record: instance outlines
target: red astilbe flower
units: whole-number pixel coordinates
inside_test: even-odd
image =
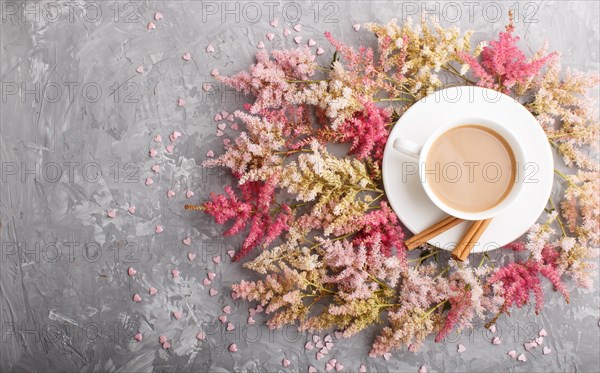
[[[542,251],[542,261],[536,261],[531,259],[525,262],[519,263],[512,263],[495,271],[488,280],[488,284],[501,283],[504,300],[503,310],[507,310],[514,305],[520,308],[528,304],[531,293],[533,293],[535,300],[535,309],[536,315],[542,309],[544,302],[543,291],[541,285],[540,274],[548,279],[553,285],[555,290],[560,292],[565,298],[568,304],[569,300],[569,295],[565,287],[560,278],[562,273],[557,264],[558,254],[554,248],[547,246]]]
[[[375,246],[375,243],[379,243],[381,253],[385,256],[391,256],[394,246],[397,250],[397,254],[402,261],[406,253],[403,243],[404,233],[398,219],[397,215],[391,210],[386,201],[380,203],[381,209],[370,212],[359,217],[352,222],[351,226],[361,226],[362,228],[357,232],[353,238],[353,244],[357,246],[363,245],[368,248]]]
[[[471,290],[464,290],[448,298],[448,303],[450,304],[450,308],[446,316],[443,327],[438,332],[435,338],[435,342],[439,342],[449,335],[452,330],[464,320],[472,318],[473,311],[471,301]]]
[[[339,126],[339,131],[341,135],[340,141],[347,142],[351,144],[350,152],[356,155],[358,159],[370,157],[378,163],[381,162],[385,145],[389,135],[389,131],[386,125],[390,120],[391,114],[391,108],[379,108],[369,99],[362,97],[360,100],[364,110],[355,113],[354,115]]]
[[[465,63],[469,65],[474,74],[480,79],[478,85],[484,87],[494,89],[509,95],[511,87],[518,83],[524,84],[534,78],[546,62],[557,55],[553,53],[543,56],[544,49],[538,51],[535,57],[529,58],[518,48],[517,43],[520,38],[512,34],[514,28],[511,22],[506,28],[506,32],[500,32],[498,40],[490,41],[489,46],[484,47],[481,53],[481,62],[471,55],[465,52],[458,53],[458,57]]]
[[[241,249],[237,251],[233,258],[234,261],[238,261],[247,255],[254,248],[262,243],[264,247],[269,244],[289,228],[289,223],[292,217],[292,212],[288,205],[282,204],[274,211],[275,220],[271,214],[271,206],[274,201],[275,188],[279,176],[275,174],[265,182],[253,181],[240,185],[242,200],[240,200],[230,186],[225,187],[225,195],[217,195],[211,193],[210,200],[202,204],[201,209],[206,213],[214,217],[216,223],[223,224],[234,219],[234,224],[224,232],[224,236],[236,235],[250,224],[250,230],[243,243]]]

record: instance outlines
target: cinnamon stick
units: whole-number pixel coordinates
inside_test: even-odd
[[[423,244],[432,238],[461,223],[463,220],[453,216],[449,216],[434,224],[423,231],[417,234],[404,242],[408,250],[412,250],[417,247]]]
[[[491,222],[491,218],[474,222],[453,251],[451,255],[455,260],[464,261],[468,256],[480,238]]]

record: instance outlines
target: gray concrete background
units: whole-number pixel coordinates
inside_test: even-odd
[[[501,317],[497,328],[503,344],[495,347],[481,326],[437,345],[430,339],[418,353],[395,351],[389,361],[366,358],[378,326],[349,340],[337,342],[327,358],[316,363],[314,351],[306,353],[302,345],[311,336],[299,335],[292,328],[271,332],[266,327],[246,327],[247,303],[231,301],[226,288],[250,273],[231,263],[224,252],[240,244],[240,239],[226,239],[208,217],[182,211],[185,202],[198,202],[230,180],[225,175],[198,167],[209,148],[219,154],[222,148],[213,117],[218,110],[239,108],[244,99],[215,85],[214,95],[203,94],[202,83],[211,82],[210,70],[214,67],[227,74],[248,67],[260,39],[269,47],[295,47],[293,36],[302,35],[304,43],[311,37],[327,50],[323,62],[332,56],[322,34],[328,29],[341,40],[375,45],[370,33],[351,29],[354,23],[400,19],[419,10],[429,10],[462,27],[476,29],[475,41],[492,38],[505,24],[509,6],[516,10],[517,32],[533,51],[548,39],[551,50],[561,50],[565,66],[586,71],[598,71],[600,9],[597,1],[479,2],[456,3],[461,11],[460,18],[446,2],[349,1],[279,2],[164,1],[28,2],[2,0],[0,38],[0,79],[2,86],[0,153],[2,172],[0,208],[2,252],[0,281],[1,371],[73,372],[78,371],[130,372],[224,371],[306,371],[310,363],[322,371],[328,358],[335,357],[349,371],[356,371],[362,362],[373,372],[415,372],[423,364],[431,371],[573,371],[599,372],[599,291],[572,290],[570,307],[547,286],[547,305],[538,317],[531,309],[515,310],[511,318]],[[149,171],[154,162],[147,154],[154,135],[160,134],[166,144],[173,129],[183,132],[172,155],[162,154],[156,160],[163,168],[158,176]],[[544,356],[539,348],[527,354],[527,362],[517,362],[505,356],[508,350],[524,351],[522,343],[532,338],[541,327],[549,331],[545,343],[553,352]],[[237,325],[236,331],[225,332],[217,318],[227,303],[234,309],[229,319]],[[211,298],[202,282],[208,270],[218,273],[212,284],[220,293]],[[303,29],[284,39],[282,29],[294,25],[297,14]],[[156,10],[165,14],[152,32],[145,29]],[[174,347],[167,352],[158,345],[158,335],[166,335]],[[275,30],[268,24],[270,8],[281,23]],[[203,328],[209,338],[198,343],[194,335]],[[139,344],[131,339],[139,329],[145,337]],[[240,351],[232,355],[226,348],[235,341]],[[169,313],[180,309],[184,316],[177,322]],[[210,258],[220,254],[225,262],[217,266]],[[117,210],[115,219],[105,217],[109,207]],[[141,293],[142,303],[131,302],[132,294]],[[146,293],[150,285],[159,290],[153,298]],[[199,255],[192,263],[186,257],[189,250]],[[157,223],[165,227],[162,235],[153,233]],[[467,346],[463,354],[456,353],[457,342]],[[130,265],[139,272],[132,278],[126,274]],[[293,363],[286,369],[280,364],[284,356]],[[263,36],[271,30],[276,36],[272,43]],[[193,61],[185,62],[180,56],[190,51]],[[182,272],[177,280],[170,276],[174,267]],[[178,97],[188,101],[184,108],[175,105]],[[154,178],[154,186],[143,185],[147,176]],[[165,197],[168,188],[177,192],[173,199]],[[188,248],[181,241],[189,235],[193,242]],[[210,55],[204,51],[210,42],[216,50]],[[196,195],[187,200],[184,193],[190,188]],[[133,216],[126,212],[131,204],[138,209]],[[134,71],[139,64],[146,68],[142,75]],[[257,315],[257,326],[265,319]]]

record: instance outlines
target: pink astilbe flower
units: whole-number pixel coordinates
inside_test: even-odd
[[[555,52],[542,57],[543,51],[536,53],[536,57],[528,59],[525,54],[521,51],[517,45],[519,37],[512,34],[513,30],[512,24],[506,27],[506,32],[500,32],[498,40],[490,41],[489,46],[484,47],[481,53],[481,62],[468,53],[464,52],[458,53],[458,57],[465,63],[469,65],[474,74],[480,79],[478,85],[484,87],[494,89],[509,94],[511,88],[516,84],[525,84],[531,81],[535,77],[546,62],[551,58],[555,56]]]
[[[358,159],[370,157],[379,163],[383,156],[383,151],[389,135],[389,131],[386,125],[390,120],[391,114],[391,108],[379,108],[365,96],[358,100],[362,103],[363,109],[349,118],[338,127],[340,135],[340,140],[351,144],[351,153],[356,155]]]
[[[462,320],[467,320],[472,318],[473,311],[470,299],[471,299],[471,292],[467,290],[457,292],[448,298],[448,301],[450,308],[446,316],[443,327],[438,332],[435,338],[435,342],[439,342],[445,338]]]
[[[256,55],[257,62],[251,66],[248,72],[244,71],[231,76],[217,76],[216,79],[244,93],[256,96],[256,101],[250,106],[250,112],[255,115],[264,109],[281,107],[285,102],[285,95],[290,90],[295,90],[295,85],[289,80],[305,80],[312,76],[316,70],[315,55],[306,47],[288,50],[275,50],[271,52],[273,59],[270,58],[268,52],[263,50],[258,51]]]
[[[380,203],[381,208],[363,215],[355,219],[351,225],[354,227],[361,227],[354,237],[352,242],[356,245],[363,245],[368,248],[373,246],[377,241],[381,247],[381,253],[386,256],[392,255],[392,248],[396,247],[398,256],[403,260],[405,256],[405,248],[403,244],[404,233],[398,219],[397,215],[391,210],[386,201]]]
[[[544,302],[544,297],[540,279],[540,274],[547,278],[553,285],[556,291],[559,291],[569,302],[569,296],[565,287],[560,278],[561,273],[557,266],[554,250],[547,246],[542,251],[542,261],[530,260],[520,263],[516,262],[500,268],[493,273],[488,280],[488,284],[502,283],[504,301],[503,310],[506,311],[513,306],[520,308],[528,304],[530,296],[533,293],[535,300],[535,309],[536,315],[542,309]]]
[[[234,255],[233,260],[238,261],[247,255],[252,249],[260,244],[267,245],[289,228],[289,223],[292,217],[291,210],[286,204],[282,204],[275,212],[277,216],[273,222],[271,207],[274,200],[275,187],[279,176],[275,174],[265,182],[248,182],[240,185],[243,201],[239,200],[230,186],[225,187],[226,196],[211,194],[211,200],[204,203],[201,207],[205,212],[213,217],[218,224],[223,224],[230,220],[235,219],[233,226],[223,233],[226,237],[239,233],[250,223],[250,230],[242,245],[241,249]]]

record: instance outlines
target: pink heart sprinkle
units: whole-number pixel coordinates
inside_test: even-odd
[[[211,150],[209,150],[206,154],[206,156],[210,158],[214,157],[214,152]]]
[[[187,237],[182,240],[182,241],[185,245],[189,246],[191,243],[191,237]]]
[[[325,345],[325,347],[329,350],[333,348],[333,343],[331,342],[326,342]]]
[[[177,105],[181,107],[183,107],[186,103],[186,101],[184,99],[180,98],[177,101]]]
[[[230,295],[233,300],[237,300],[240,296],[237,292],[233,291],[230,294]]]
[[[227,331],[231,331],[235,330],[235,328],[234,324],[230,323],[229,322],[226,328]]]
[[[133,213],[134,215],[136,211],[136,207],[134,206],[129,206],[128,208],[128,212],[133,215]]]
[[[510,350],[512,351],[507,352],[507,355],[514,359],[516,358],[517,354],[515,350]]]
[[[326,354],[330,351],[325,347],[324,347],[322,348],[321,348],[319,352],[320,352],[325,355]]]
[[[231,344],[229,347],[229,351],[233,353],[237,352],[238,350],[236,344],[234,343],[235,344]]]
[[[496,345],[500,345],[501,343],[501,339],[497,336],[495,336],[492,341],[492,344]]]
[[[207,275],[208,279],[212,281],[216,276],[216,273],[212,272],[208,272]]]
[[[216,257],[215,255],[212,259],[212,261],[216,264],[220,264],[221,262],[221,258],[218,254]]]
[[[166,152],[169,154],[173,154],[174,148],[175,147],[171,144],[167,146],[166,147]]]
[[[160,165],[156,164],[152,166],[151,169],[153,172],[158,173],[160,172]]]
[[[107,216],[111,218],[115,218],[116,214],[116,210],[112,209],[111,209],[107,211]]]
[[[226,126],[226,123],[221,123],[217,125],[217,129],[218,128],[221,130],[225,130]]]
[[[323,348],[324,346],[324,345],[323,341],[320,340],[316,342],[315,346],[318,348]]]
[[[260,304],[256,306],[256,312],[259,313],[263,312],[264,309],[262,305],[261,306]]]
[[[157,293],[157,289],[153,287],[150,287],[149,290],[149,294],[151,295],[155,295]]]
[[[202,86],[202,87],[205,92],[209,92],[212,88],[212,84],[208,83],[204,83]]]
[[[213,53],[215,51],[214,47],[210,44],[206,47],[206,52],[209,53]]]
[[[322,360],[320,359],[324,358],[324,356],[321,352],[317,352],[316,355],[316,360]]]
[[[360,366],[358,371],[360,372],[358,373],[365,373],[367,372],[366,367],[364,364],[360,364],[362,365]]]
[[[296,36],[294,39],[294,40],[296,44],[300,44],[302,41],[302,36]]]
[[[247,324],[250,325],[254,325],[256,321],[254,319],[252,316],[249,316],[247,320]]]
[[[358,24],[354,24],[353,27],[353,28],[355,31],[359,31],[361,27],[361,25],[357,23]]]
[[[219,74],[219,72],[217,68],[213,68],[210,73],[213,76],[218,76]]]
[[[154,149],[150,149],[149,153],[150,157],[155,157],[157,155],[157,151]]]
[[[159,343],[162,344],[166,342],[167,341],[167,337],[163,335],[159,336]]]
[[[285,367],[289,367],[291,364],[291,362],[286,358],[285,357],[282,361],[282,366]]]
[[[527,360],[525,355],[524,354],[520,354],[517,359],[519,361],[526,362],[526,360]]]
[[[139,302],[142,300],[139,294],[136,293],[133,297],[132,299],[134,300],[132,301]]]
[[[154,16],[154,19],[158,21],[159,20],[163,18],[163,14],[159,12],[156,12]]]
[[[310,365],[308,369],[308,373],[317,373],[317,369],[314,366]]]
[[[169,136],[171,141],[174,141],[178,139],[182,135],[181,132],[177,131],[173,131],[173,133]]]
[[[171,344],[168,342],[166,342],[162,344],[162,348],[166,350],[167,349],[171,348]]]
[[[206,338],[206,336],[204,332],[199,332],[196,336],[197,339],[200,340],[205,340]]]
[[[212,288],[209,291],[209,295],[212,297],[217,295],[218,291],[216,289]]]
[[[197,256],[196,253],[188,252],[188,255],[187,256],[190,261],[193,261],[196,257]]]
[[[544,337],[547,336],[547,331],[546,333],[545,329],[541,329],[538,334],[540,337]]]
[[[316,45],[316,41],[315,40],[311,38],[311,40],[310,38],[307,44],[309,44],[307,45],[311,47]]]
[[[142,334],[138,332],[134,337],[135,340],[139,342],[141,342],[143,338]]]
[[[157,225],[155,228],[155,233],[162,233],[163,231],[163,227],[161,225]]]
[[[173,311],[172,313],[174,318],[178,320],[182,317],[182,312],[178,311]]]
[[[322,47],[318,47],[316,53],[317,55],[321,55],[325,52],[323,48]]]
[[[222,130],[218,129],[216,133],[216,136],[219,137],[223,136],[224,134],[224,132]]]
[[[286,28],[285,30],[284,28],[283,34],[285,37],[289,36],[291,33],[291,31]]]
[[[274,34],[270,32],[266,34],[266,38],[270,41],[272,41],[274,37]]]
[[[496,328],[495,324],[493,324],[489,327],[489,331],[493,333],[496,333]]]
[[[329,372],[333,370],[334,368],[329,362],[327,364],[326,362],[325,371]]]
[[[175,192],[171,190],[168,190],[167,193],[167,197],[170,198],[174,197],[175,196]]]
[[[320,340],[320,337],[317,335],[313,335],[312,338],[313,342],[316,343]]]
[[[542,337],[539,337],[535,338],[535,342],[539,345],[542,345],[544,340],[544,338]]]
[[[338,361],[334,358],[331,359],[327,362],[333,366],[337,363],[336,362]]]
[[[217,113],[214,118],[214,121],[221,121],[223,118],[223,116],[219,113]]]
[[[151,177],[147,177],[145,182],[145,186],[146,185],[148,186],[153,184],[154,182],[152,178]]]
[[[223,118],[227,118],[225,117],[229,116],[229,112],[228,112],[224,110],[220,112],[220,113]]]
[[[162,142],[162,138],[160,134],[157,134],[153,139],[154,142]]]
[[[329,335],[327,335],[322,339],[326,342],[332,342],[333,340],[331,336]]]
[[[191,54],[188,52],[186,52],[186,53],[182,55],[182,59],[186,61],[190,61],[191,59]]]
[[[335,364],[335,370],[339,372],[339,371],[343,370],[344,366],[338,362],[338,363]]]
[[[230,122],[236,121],[235,120],[235,116],[233,114],[229,114],[231,115],[228,115],[226,119]]]
[[[178,269],[174,269],[170,272],[172,273],[172,277],[174,278],[178,278],[180,275],[180,271],[176,270]]]
[[[211,284],[211,282],[208,278],[204,278],[206,279],[203,279],[203,285],[207,286]]]
[[[537,343],[535,341],[532,341],[524,343],[524,347],[526,351],[529,351],[534,348],[537,347]]]
[[[391,357],[391,353],[387,352],[383,354],[383,356],[385,360],[389,360]]]
[[[153,22],[149,22],[147,26],[148,31],[149,30],[152,30],[156,28],[156,26]]]
[[[302,25],[300,24],[298,24],[293,27],[293,28],[296,32],[300,32],[302,27]]]
[[[460,344],[457,347],[457,351],[458,353],[462,353],[462,352],[466,351],[466,347],[464,345]]]
[[[230,257],[233,258],[234,254],[235,256],[235,251],[233,250],[229,250],[225,253]]]
[[[339,339],[343,338],[343,332],[339,331],[335,331],[334,334],[334,335],[336,339],[337,340],[341,340]]]
[[[236,123],[232,123],[234,124],[231,124],[230,128],[235,131],[238,131],[239,129],[238,124]]]
[[[257,48],[259,49],[263,49],[265,46],[265,44],[261,41],[260,40],[257,44]]]
[[[144,67],[143,65],[139,65],[136,69],[136,72],[140,74],[143,74],[144,72]]]
[[[134,268],[130,267],[128,269],[128,275],[131,276],[135,276],[133,275],[137,274],[137,272]]]
[[[546,355],[550,354],[552,352],[551,348],[547,347],[549,346],[544,346],[543,350],[543,354]]]
[[[188,199],[194,196],[196,194],[193,191],[189,190],[186,193],[186,198],[188,198]]]
[[[309,341],[304,345],[304,348],[307,350],[312,350],[314,347],[313,343]]]
[[[222,311],[226,314],[230,314],[231,312],[231,307],[228,305],[224,307],[223,306]]]
[[[230,144],[231,140],[227,138],[226,138],[224,139],[223,140],[223,144],[226,146]]]
[[[427,373],[427,369],[426,366],[421,366],[418,371],[418,373]]]
[[[273,27],[277,27],[279,23],[278,20],[279,19],[273,19],[270,23],[271,26]]]

